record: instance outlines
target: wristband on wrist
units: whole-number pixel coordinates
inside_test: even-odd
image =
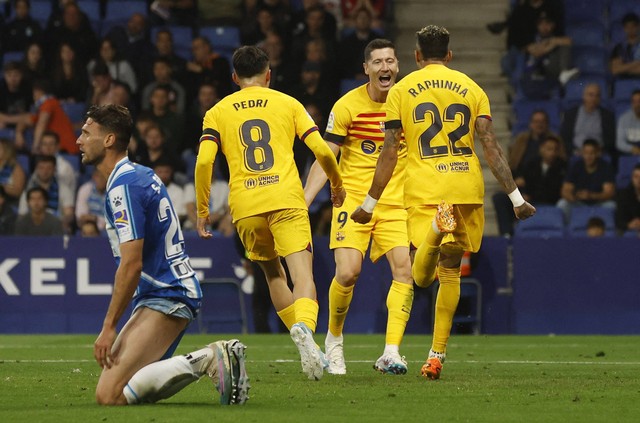
[[[518,207],[522,206],[525,202],[525,201],[518,188],[515,189],[515,190],[508,194],[509,198],[511,201],[514,207]]]
[[[378,201],[369,195],[367,194],[360,208],[368,213],[372,213],[374,208],[376,205]]]

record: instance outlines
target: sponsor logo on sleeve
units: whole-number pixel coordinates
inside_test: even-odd
[[[334,127],[335,119],[334,114],[332,111],[329,116],[326,128],[326,131],[330,131],[329,132],[333,131]]]

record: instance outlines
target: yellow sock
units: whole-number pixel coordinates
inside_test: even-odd
[[[309,298],[302,297],[296,300],[293,305],[295,308],[295,321],[305,323],[310,330],[315,333],[317,323],[317,319],[319,307],[317,302]]]
[[[413,300],[413,285],[399,282],[393,280],[387,296],[386,304],[388,309],[388,317],[385,342],[388,345],[400,345],[409,319]]]
[[[329,319],[328,328],[331,334],[335,336],[339,336],[342,334],[345,320],[353,295],[354,286],[346,287],[341,285],[333,278],[329,291]]]
[[[454,315],[458,305],[460,294],[460,268],[449,268],[439,267],[438,272],[440,285],[438,291],[436,302],[435,321],[433,335],[432,350],[438,352],[445,352],[451,329]]]
[[[296,323],[295,309],[294,304],[292,304],[277,312],[278,315],[289,331],[291,329],[292,325]]]
[[[444,235],[435,231],[430,224],[425,239],[416,251],[412,267],[412,275],[416,284],[420,287],[425,288],[431,285],[434,281],[440,254],[440,244]]]

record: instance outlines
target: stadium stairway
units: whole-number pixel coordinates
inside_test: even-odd
[[[505,50],[506,40],[506,31],[499,36],[491,34],[486,28],[487,23],[504,20],[509,8],[509,0],[485,0],[471,4],[468,0],[395,0],[394,12],[395,18],[395,38],[402,77],[416,68],[413,54],[415,43],[415,32],[427,24],[435,24],[445,26],[451,33],[450,46],[454,56],[450,67],[464,72],[477,82],[486,91],[491,103],[495,132],[503,147],[505,153],[511,137],[509,126],[511,115],[511,108],[507,100],[508,85],[507,78],[501,75],[500,60]],[[481,146],[477,142],[476,147],[482,163],[485,180],[485,235],[499,235],[491,195],[501,189],[491,173],[484,159]]]

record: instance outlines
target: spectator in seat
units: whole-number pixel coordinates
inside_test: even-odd
[[[637,164],[632,171],[629,185],[624,189],[619,191],[616,200],[617,205],[616,210],[616,228],[622,233],[629,231],[635,231],[640,237],[640,164]]]
[[[106,188],[106,180],[102,173],[94,169],[91,175],[91,179],[80,186],[76,197],[75,216],[78,226],[82,231],[85,223],[91,223],[95,225],[99,231],[104,231],[106,224],[104,214],[104,207]]]
[[[183,84],[185,83],[186,75],[186,60],[175,53],[173,42],[173,34],[167,29],[160,29],[156,34],[154,59],[161,58],[166,59],[170,64],[172,70],[171,75],[178,81]],[[152,74],[151,72],[143,72],[146,73]]]
[[[569,155],[575,154],[579,154],[585,139],[593,139],[599,142],[604,152],[611,156],[615,156],[615,118],[613,113],[609,110],[601,106],[601,90],[599,85],[594,82],[585,86],[583,90],[582,104],[566,111],[563,117],[561,128],[561,136],[565,143],[565,148]]]
[[[55,62],[52,79],[52,85],[53,93],[61,102],[76,103],[85,102],[89,86],[89,79],[85,68],[78,60],[76,53],[71,44],[65,42],[61,44]]]
[[[197,153],[197,149],[200,137],[202,133],[202,122],[207,111],[217,103],[221,99],[218,94],[215,86],[209,83],[202,84],[198,91],[198,95],[196,100],[189,109],[186,115],[184,136],[181,146],[181,151],[191,150],[193,153]]]
[[[296,79],[296,72],[284,53],[285,47],[283,37],[279,34],[271,32],[266,37],[258,46],[264,50],[269,57],[269,62],[271,71],[270,88],[282,92],[288,92]]]
[[[542,205],[555,205],[560,198],[561,189],[565,177],[567,165],[561,154],[562,148],[562,143],[556,136],[548,135],[540,142],[538,155],[527,161],[518,172],[514,173],[514,179],[525,200],[535,206]],[[492,197],[497,219],[500,235],[513,235],[515,217],[512,204],[506,193],[498,192]]]
[[[91,27],[89,21],[78,5],[72,1],[67,1],[63,7],[61,18],[57,20],[54,16],[45,32],[44,40],[46,41],[45,50],[51,55],[48,59],[53,59],[53,55],[58,51],[60,45],[65,42],[70,43],[74,48],[81,63],[85,65],[93,58],[98,48],[98,40],[95,33]],[[53,60],[48,60],[48,62],[53,62]]]
[[[366,10],[368,12],[371,22],[372,27],[378,29],[384,29],[384,23],[385,11],[387,4],[387,0],[340,0],[343,20],[343,27],[357,27],[358,25],[359,12],[362,10]]]
[[[536,110],[531,115],[529,121],[529,129],[518,134],[508,148],[508,162],[512,172],[514,174],[522,171],[522,167],[531,160],[539,156],[539,148],[542,142],[550,136],[559,137],[549,129],[549,118],[547,113],[543,110]],[[566,154],[564,149],[564,145],[561,145],[560,152],[560,156],[566,160]]]
[[[15,17],[4,25],[2,35],[3,39],[1,44],[5,47],[5,51],[21,51],[25,50],[30,42],[39,40],[42,34],[42,29],[39,23],[30,16],[30,0],[16,0],[14,3]]]
[[[15,222],[17,217],[16,213],[14,209],[8,202],[6,193],[2,185],[0,185],[0,235],[13,235],[15,228]]]
[[[327,116],[329,115],[330,108],[334,101],[336,96],[326,86],[322,84],[322,65],[317,62],[310,62],[308,61],[303,64],[301,72],[300,83],[291,90],[291,95],[303,104],[314,103],[320,108],[322,115]]]
[[[606,225],[603,219],[597,216],[594,216],[588,219],[586,230],[587,237],[594,238],[602,237],[605,235]]]
[[[615,178],[612,166],[606,161],[601,158],[601,146],[596,140],[586,139],[583,144],[582,151],[582,159],[574,162],[569,167],[561,191],[561,198],[556,205],[563,210],[567,222],[570,217],[572,207],[587,206],[598,206],[610,208],[615,208]]]
[[[182,228],[187,218],[187,213],[186,202],[189,194],[186,193],[185,188],[175,181],[175,170],[173,162],[169,157],[163,157],[153,162],[153,169],[155,173],[160,179],[165,186],[172,203]],[[193,185],[189,185],[189,189],[194,190]]]
[[[24,190],[27,178],[26,172],[29,169],[23,169],[17,159],[15,146],[9,139],[0,139],[0,185],[4,192],[5,204],[11,207],[17,207],[18,201]]]
[[[193,99],[197,90],[202,83],[207,82],[212,83],[223,97],[231,92],[231,75],[230,66],[228,60],[219,54],[213,51],[212,45],[206,37],[195,37],[192,42],[192,48],[193,60],[187,63],[186,67],[187,73],[188,92]]]
[[[274,32],[279,32],[283,29],[276,27],[275,18],[272,11],[264,7],[259,7],[255,20],[246,25],[241,28],[241,40],[243,45],[256,45],[265,39],[268,34]]]
[[[181,84],[174,80],[172,76],[172,69],[170,61],[165,58],[159,57],[154,60],[153,69],[154,80],[145,86],[142,92],[142,108],[147,110],[150,106],[150,98],[154,88],[158,86],[165,86],[169,92],[170,107],[172,111],[181,114],[185,112],[186,95],[185,91]]]
[[[556,36],[554,31],[556,23],[551,16],[541,16],[537,23],[537,33],[534,41],[528,44],[525,49],[527,55],[524,74],[522,75],[521,86],[524,95],[531,99],[542,99],[552,97],[554,91],[579,72],[578,68],[571,68],[571,51],[572,39],[567,36]]]
[[[43,46],[38,42],[32,41],[34,42],[29,43],[25,50],[25,55],[21,63],[23,73],[23,77],[30,86],[35,80],[42,79],[48,79],[49,75],[46,66],[46,62],[45,60]]]
[[[110,38],[104,38],[100,43],[99,57],[91,61],[87,67],[89,74],[92,74],[97,62],[100,61],[106,64],[113,80],[116,80],[127,84],[133,93],[136,93],[138,86],[136,74],[131,64],[126,60],[120,56],[115,44]]]
[[[22,236],[50,236],[63,235],[64,233],[62,221],[48,210],[47,205],[49,201],[48,193],[43,187],[35,186],[29,189],[26,194],[26,202],[28,205],[28,210],[18,216],[15,226],[15,235]]]
[[[56,159],[56,179],[62,184],[69,186],[74,194],[77,186],[77,172],[69,161],[60,154],[60,141],[57,133],[50,131],[45,131],[42,137],[40,145],[40,154],[55,157]]]
[[[354,15],[355,19],[354,32],[343,38],[339,43],[339,62],[341,69],[341,78],[368,80],[368,76],[364,73],[363,58],[353,52],[365,51],[365,47],[374,39],[377,38],[377,34],[373,32],[371,11],[363,7],[356,10]]]
[[[68,186],[59,182],[56,178],[56,158],[52,156],[38,155],[35,159],[35,167],[26,187],[27,192],[34,187],[39,187],[45,190],[47,195],[46,209],[51,213],[62,220],[65,234],[72,234],[74,227],[74,220],[75,192]],[[27,213],[30,206],[28,203],[28,195],[23,194],[20,200],[18,211],[21,215]]]
[[[640,78],[640,17],[634,13],[627,13],[622,20],[623,30],[625,34],[624,40],[615,45],[610,58],[610,69],[614,77],[623,78]]]
[[[154,169],[156,163],[160,162],[171,161],[173,156],[175,158],[175,152],[167,146],[164,133],[161,127],[155,123],[147,128],[143,136],[144,148],[137,152],[136,151],[135,161],[140,164]]]
[[[61,150],[71,154],[77,154],[79,150],[75,142],[77,138],[74,131],[72,123],[64,111],[58,99],[51,95],[48,81],[44,80],[38,80],[33,83],[32,90],[35,110],[35,114],[27,113],[13,116],[0,114],[0,125],[16,124],[16,146],[20,149],[26,145],[26,141],[24,132],[27,127],[34,127],[34,131],[32,148],[32,152],[39,153],[42,136],[45,131],[52,131],[58,134],[60,141],[60,146]]]
[[[622,114],[618,120],[616,136],[616,150],[622,155],[640,155],[640,90],[634,90],[631,95],[631,108]]]
[[[19,62],[6,62],[3,68],[3,79],[0,83],[0,113],[8,115],[19,115],[28,113],[33,102],[33,96],[31,90],[31,86],[24,80],[22,68]],[[0,122],[0,128],[4,127]]]
[[[107,65],[103,61],[98,61],[93,69],[91,73],[91,88],[87,101],[89,105],[97,105],[99,106],[114,103],[114,94],[113,90],[114,86],[114,82],[112,78]]]
[[[167,151],[174,153],[181,151],[184,123],[182,116],[174,112],[170,108],[170,92],[165,86],[156,86],[152,91],[150,99],[150,108],[148,109],[151,113],[154,121],[162,130],[164,134],[166,143]]]
[[[117,52],[120,52],[121,57],[132,66],[139,86],[141,86],[150,80],[148,73],[144,71],[148,69],[148,65],[152,60],[152,55],[153,47],[148,37],[148,30],[145,16],[139,13],[134,13],[128,20],[125,26],[120,25],[116,26],[110,30],[107,36],[113,43]],[[130,87],[135,93],[135,87],[131,86]]]

